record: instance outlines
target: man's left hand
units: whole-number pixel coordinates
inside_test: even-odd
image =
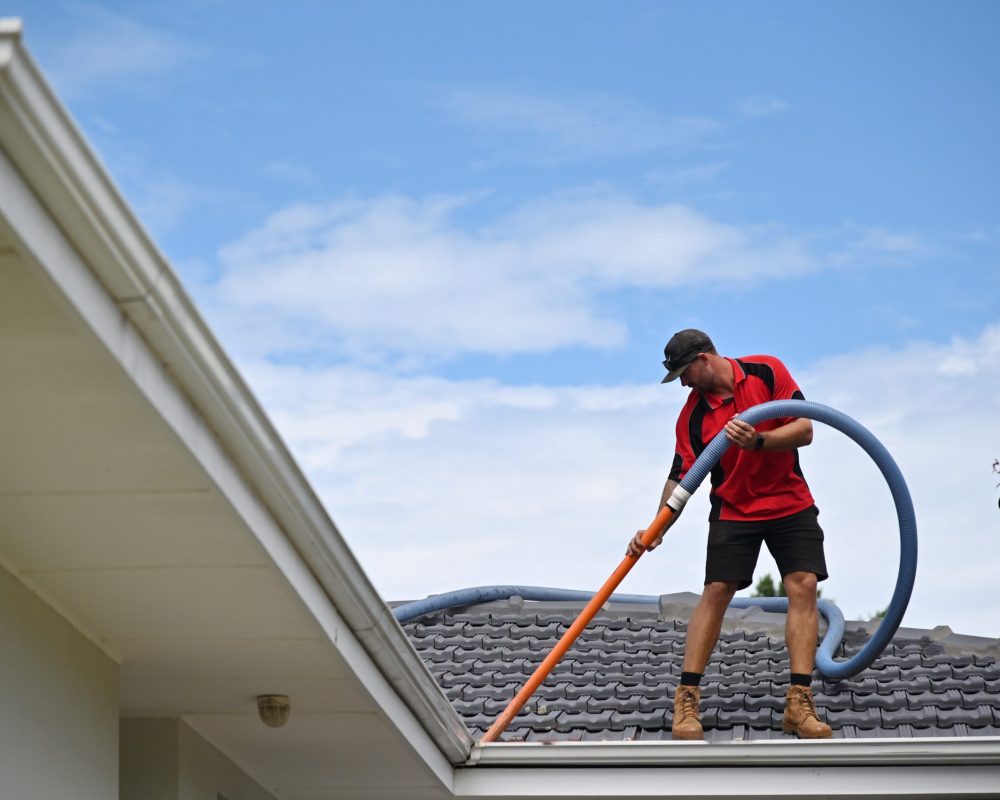
[[[734,418],[727,422],[724,429],[726,437],[734,444],[745,450],[754,450],[756,443],[756,436],[757,432],[753,426],[741,420]]]

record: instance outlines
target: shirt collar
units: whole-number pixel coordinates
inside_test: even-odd
[[[724,357],[731,365],[733,369],[734,381],[734,397],[736,387],[746,379],[746,375],[738,362],[734,358]],[[703,399],[712,410],[717,409],[733,398],[723,399],[713,393],[702,394]]]

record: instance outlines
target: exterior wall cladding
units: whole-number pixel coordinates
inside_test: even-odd
[[[0,718],[0,772],[3,796],[23,800],[69,798],[76,800],[104,800],[118,796],[118,667],[112,660],[6,570],[0,569],[0,681],[11,695]]]

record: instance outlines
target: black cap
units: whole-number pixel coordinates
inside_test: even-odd
[[[668,373],[661,383],[673,381],[682,374],[701,352],[714,352],[714,345],[706,333],[696,329],[685,329],[674,334],[669,341],[664,349],[665,360],[662,362]]]

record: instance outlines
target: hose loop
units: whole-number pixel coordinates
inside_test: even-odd
[[[816,667],[825,678],[838,679],[852,676],[868,667],[888,645],[899,626],[909,601],[915,580],[917,556],[917,530],[914,510],[908,488],[898,466],[886,449],[870,431],[846,414],[821,404],[803,400],[790,399],[765,402],[753,407],[736,416],[751,425],[777,418],[806,418],[829,425],[845,434],[865,450],[879,468],[890,490],[897,514],[900,542],[900,561],[893,595],[882,622],[858,653],[846,661],[838,662],[833,658],[843,633],[835,641],[828,633],[817,652]],[[713,439],[696,460],[679,485],[687,491],[693,493],[729,447],[730,442],[721,431]],[[787,598],[785,602],[782,610],[787,610]]]
[[[835,661],[834,655],[842,640],[845,628],[843,613],[831,601],[819,599],[818,611],[827,619],[828,630],[817,652],[816,667],[824,677],[833,680],[851,677],[868,667],[888,645],[900,624],[911,595],[916,575],[917,535],[915,516],[909,492],[900,470],[888,452],[872,433],[847,415],[825,405],[803,400],[778,400],[757,405],[737,416],[752,425],[771,419],[785,417],[806,418],[829,425],[845,434],[865,450],[879,468],[889,487],[897,513],[900,541],[900,561],[893,595],[882,622],[859,652],[846,661]],[[393,612],[398,621],[405,622],[434,611],[515,596],[538,601],[588,601],[594,592],[527,586],[509,585],[474,587],[431,597],[396,607]],[[682,489],[693,494],[731,444],[721,431],[701,453],[680,483]],[[787,612],[788,598],[737,598],[729,605],[738,609],[754,605],[773,612]],[[611,602],[658,603],[658,596],[617,594],[610,597]]]

